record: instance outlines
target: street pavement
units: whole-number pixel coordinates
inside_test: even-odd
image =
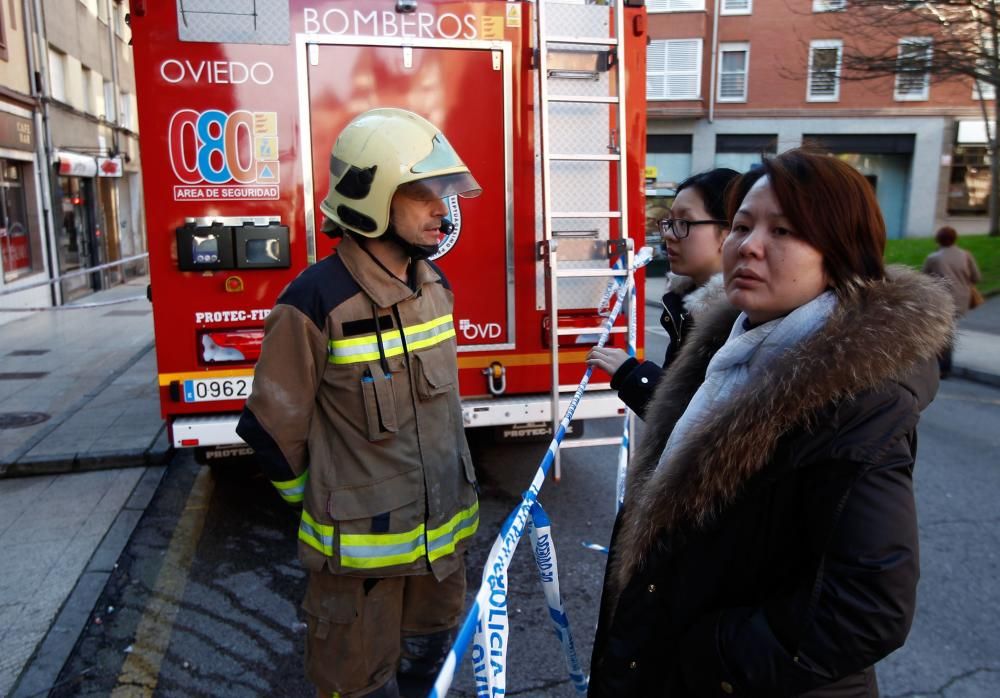
[[[0,486],[0,552],[4,560],[0,577],[0,695],[8,695],[20,676],[29,673],[43,683],[58,674],[120,554],[158,484],[170,451],[165,427],[159,413],[151,308],[145,296],[147,278],[141,278],[85,298],[70,308],[32,312],[0,313]]]
[[[82,304],[117,303],[112,305],[17,314],[18,318],[0,325],[0,499],[0,551],[6,561],[0,579],[0,695],[27,696],[44,693],[55,681],[156,486],[171,452],[159,411],[150,307],[145,297],[145,278],[86,298]],[[955,355],[955,374],[979,382],[1000,386],[1000,297],[995,297],[962,320]],[[662,276],[647,280],[647,305],[657,305],[663,288]],[[656,313],[647,313],[650,323],[655,323]]]

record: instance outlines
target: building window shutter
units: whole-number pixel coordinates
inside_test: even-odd
[[[648,12],[674,12],[701,11],[705,9],[705,5],[704,0],[647,0],[646,7]]]
[[[837,11],[845,9],[847,4],[847,0],[813,0],[813,12],[824,12]]]
[[[811,44],[810,49],[808,87],[808,100],[813,101],[837,101],[839,97],[840,62],[842,45],[840,41],[818,41]]]
[[[740,44],[722,44],[720,48],[718,100],[723,101],[743,102],[747,97],[747,84],[749,44],[742,43]]]
[[[932,46],[930,38],[904,38],[899,41],[897,67],[898,71],[896,75],[894,97],[898,101],[917,100],[926,100],[929,96],[929,71],[932,53]]]
[[[751,14],[752,10],[752,0],[722,0],[720,15],[740,15]]]
[[[687,100],[700,98],[702,39],[684,39],[682,40],[670,40],[652,41],[647,48],[647,98],[655,100]]]

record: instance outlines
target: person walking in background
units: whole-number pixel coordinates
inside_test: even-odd
[[[871,186],[853,167],[835,158],[797,149],[769,158],[735,182],[728,201],[732,228],[723,245],[724,291],[709,299],[647,408],[645,436],[636,454],[610,554],[591,666],[590,698],[641,697],[687,698],[717,696],[876,698],[875,663],[903,644],[913,619],[919,573],[917,524],[913,487],[917,421],[939,387],[935,358],[954,328],[949,295],[941,282],[912,270],[884,268],[885,226]]]
[[[937,231],[935,238],[939,246],[938,250],[928,255],[923,264],[923,272],[944,278],[948,284],[954,301],[956,318],[961,318],[972,306],[971,300],[973,296],[975,284],[981,280],[981,274],[974,257],[967,251],[956,246],[958,236],[956,230],[950,226],[944,226]],[[947,378],[952,370],[953,341],[942,352],[939,357],[940,377]]]
[[[594,348],[586,361],[612,375],[611,387],[619,392],[619,396],[638,417],[644,417],[647,404],[663,374],[676,356],[705,298],[722,287],[722,245],[729,228],[725,207],[726,188],[740,175],[734,169],[720,168],[691,176],[678,186],[673,204],[666,217],[658,222],[670,266],[667,276],[666,293],[662,296],[663,311],[659,322],[667,333],[668,343],[662,367],[651,361],[640,362],[621,349],[612,347]]]

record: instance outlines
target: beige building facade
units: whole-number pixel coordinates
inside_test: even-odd
[[[141,191],[134,74],[127,22],[128,4],[119,0],[0,0],[3,45],[0,49],[0,163],[4,163],[0,184],[5,194],[6,235],[0,235],[0,249],[4,254],[0,305],[20,307],[65,303],[145,272],[143,259],[126,264],[113,264],[143,254],[146,249]],[[61,279],[57,283],[10,294],[17,285],[37,285],[37,279]],[[105,267],[89,274],[83,270]]]

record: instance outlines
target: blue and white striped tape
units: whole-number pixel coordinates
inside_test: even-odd
[[[477,696],[502,696],[505,690],[507,634],[506,593],[508,588],[507,571],[515,549],[529,523],[532,507],[536,504],[538,495],[593,373],[593,366],[588,366],[532,480],[520,503],[507,518],[490,552],[475,599],[462,624],[428,698],[444,698],[453,682],[455,671],[460,660],[474,642],[479,647],[478,654],[474,651],[473,660]],[[635,283],[631,281],[615,284],[616,302],[605,320],[597,347],[603,347],[606,343],[615,320]],[[634,264],[636,270],[651,260],[651,248],[642,248]]]

